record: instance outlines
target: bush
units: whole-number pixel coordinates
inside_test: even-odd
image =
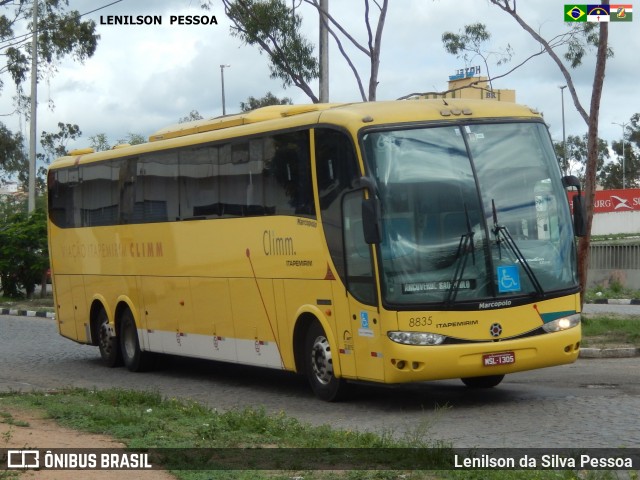
[[[36,210],[30,214],[16,213],[7,217],[0,226],[0,280],[4,296],[14,298],[22,296],[22,290],[26,291],[27,297],[31,297],[35,289],[35,285],[41,282],[49,266],[47,239],[46,214],[43,210]]]

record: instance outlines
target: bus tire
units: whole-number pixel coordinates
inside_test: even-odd
[[[305,357],[305,370],[308,380],[313,391],[317,397],[325,401],[336,401],[344,398],[346,390],[346,382],[342,379],[338,378],[334,375],[332,353],[332,348],[321,325],[315,320],[310,326],[306,333],[304,353]]]
[[[480,389],[485,388],[491,388],[497,386],[503,380],[505,375],[491,375],[493,376],[469,377],[465,378],[461,378],[462,381],[467,387],[472,388]]]
[[[105,310],[101,308],[98,313],[96,318],[97,326],[97,341],[102,361],[105,365],[111,368],[121,366],[122,364],[122,357],[120,351],[120,346],[118,337],[111,335],[109,326],[108,317]]]
[[[135,321],[131,312],[129,309],[125,309],[121,318],[119,335],[120,339],[120,348],[123,361],[125,366],[132,372],[142,372],[150,369],[152,365],[152,353],[141,351]]]

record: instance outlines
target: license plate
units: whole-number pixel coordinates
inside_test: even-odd
[[[497,366],[502,365],[511,364],[515,363],[515,356],[514,352],[503,352],[499,353],[495,353],[483,355],[483,366]]]

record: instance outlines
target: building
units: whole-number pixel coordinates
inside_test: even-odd
[[[448,88],[446,92],[432,92],[412,97],[412,99],[427,99],[450,98],[457,98],[479,100],[495,100],[516,103],[516,95],[515,90],[507,89],[493,89],[487,76],[480,76],[480,66],[457,70],[454,75],[449,76]]]

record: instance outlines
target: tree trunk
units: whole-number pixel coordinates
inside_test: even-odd
[[[608,21],[600,24],[599,40],[594,77],[589,116],[587,146],[588,155],[585,173],[585,196],[587,227],[587,234],[580,239],[578,246],[578,267],[581,290],[581,302],[584,303],[584,296],[587,286],[589,262],[589,252],[596,186],[596,178],[598,155],[598,129],[600,104],[604,80],[608,46]]]

